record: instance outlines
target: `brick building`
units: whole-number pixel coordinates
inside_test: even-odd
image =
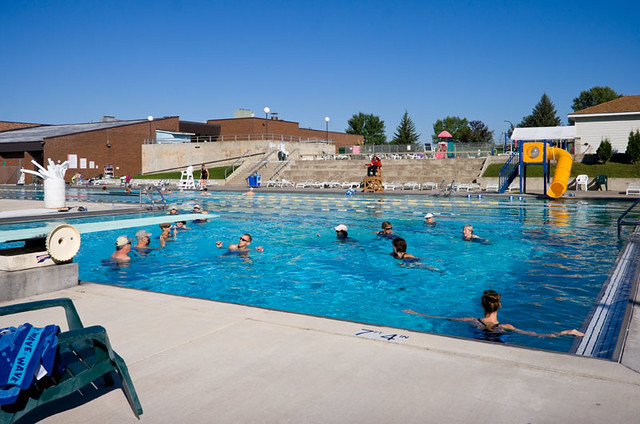
[[[362,144],[362,136],[322,130],[300,129],[298,123],[274,119],[267,121],[253,117],[213,120],[203,122],[180,121],[178,116],[152,119],[116,120],[112,117],[105,117],[100,122],[59,125],[46,125],[0,121],[0,183],[17,183],[21,168],[37,170],[30,160],[34,160],[45,167],[49,158],[58,164],[69,159],[70,165],[65,177],[68,182],[76,172],[86,179],[105,175],[105,167],[111,166],[115,176],[138,175],[142,170],[142,145],[156,139],[157,131],[179,133],[183,136],[192,136],[192,141],[200,139],[211,141],[227,139],[233,141],[235,135],[246,141],[248,134],[251,140],[264,136],[268,130],[269,139],[275,141],[300,141],[328,139],[335,144],[335,152],[340,146]],[[26,174],[26,183],[32,182],[32,177]],[[185,165],[176,161],[177,167]]]
[[[152,120],[107,121],[103,122],[61,125],[45,125],[8,131],[0,132],[0,160],[3,164],[0,168],[0,183],[15,183],[19,177],[19,168],[38,170],[31,162],[31,159],[46,166],[48,157],[57,163],[69,160],[70,166],[64,178],[69,182],[74,173],[80,173],[85,179],[104,174],[106,166],[112,165],[116,175],[136,174],[140,173],[141,155],[141,146],[147,139],[153,139],[156,130],[179,131],[179,117],[166,117]],[[31,182],[31,177],[27,175],[26,183]]]

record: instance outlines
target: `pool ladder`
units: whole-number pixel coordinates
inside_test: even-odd
[[[622,237],[621,236],[621,227],[627,225],[631,225],[635,226],[640,225],[640,221],[636,220],[626,220],[625,218],[630,211],[634,208],[640,203],[640,199],[638,199],[624,212],[620,216],[617,221],[617,230],[618,238]]]

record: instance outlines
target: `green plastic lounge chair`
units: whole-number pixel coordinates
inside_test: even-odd
[[[596,176],[596,181],[598,189],[599,190],[601,190],[604,185],[606,191],[608,191],[608,176],[603,174]]]
[[[54,307],[64,307],[69,330],[58,334],[58,354],[55,362],[61,361],[65,367],[61,375],[43,379],[47,381],[29,389],[13,405],[3,405],[0,411],[0,423],[12,423],[40,406],[64,397],[85,388],[90,389],[94,387],[93,382],[102,377],[107,386],[112,386],[114,382],[111,372],[115,372],[119,375],[124,393],[137,419],[143,412],[124,360],[112,349],[105,329],[99,325],[84,328],[71,299],[63,298],[25,303],[0,307],[0,316]]]

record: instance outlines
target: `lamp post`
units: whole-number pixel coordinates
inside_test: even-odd
[[[324,120],[326,124],[326,140],[325,140],[328,144],[328,127],[330,119],[329,117],[325,117]]]
[[[509,132],[508,130],[505,134],[505,154],[506,152],[506,147],[507,139],[510,138]],[[510,130],[515,128],[514,124],[509,120],[504,120],[504,122],[509,123],[511,127],[510,126]],[[509,142],[510,150],[513,151],[513,147],[511,142]]]
[[[151,142],[152,138],[152,126],[153,116],[149,115],[147,119],[148,119],[149,123],[149,139]]]
[[[270,112],[270,108],[268,107],[263,108],[265,115],[265,139],[267,138],[268,134],[268,115]]]

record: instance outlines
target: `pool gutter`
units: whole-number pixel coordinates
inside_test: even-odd
[[[640,323],[637,317],[640,311],[636,311],[636,318],[634,323],[634,310],[639,306],[638,291],[638,284],[640,277],[640,227],[636,227],[634,231],[624,245],[608,278],[604,284],[595,302],[582,327],[585,337],[576,340],[570,352],[581,355],[608,359],[624,363],[627,359],[631,359],[629,367],[640,372]]]

